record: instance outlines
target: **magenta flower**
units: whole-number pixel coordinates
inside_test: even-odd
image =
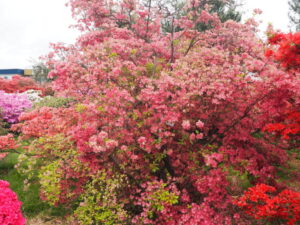
[[[17,196],[9,187],[9,183],[6,181],[0,180],[0,224],[3,225],[25,225],[26,221],[22,214],[21,209],[21,205],[22,203],[18,200]]]

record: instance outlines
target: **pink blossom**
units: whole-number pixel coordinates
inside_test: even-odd
[[[146,144],[146,138],[142,136],[143,137],[139,137],[138,140],[138,142],[141,148],[142,147]]]
[[[14,149],[18,147],[15,142],[14,138],[12,134],[8,134],[4,136],[0,136],[0,150],[5,150]]]
[[[109,150],[110,149],[114,148],[118,146],[118,141],[114,140],[109,140],[107,141],[106,142],[106,146]]]
[[[217,162],[214,157],[213,157],[210,155],[205,155],[205,164],[208,166],[212,166],[210,167],[216,168],[218,163]]]
[[[173,149],[169,149],[167,152],[167,153],[170,157],[173,153],[174,152]]]
[[[200,133],[196,135],[197,140],[198,139],[202,139],[203,137],[203,133]]]
[[[213,168],[217,167],[218,163],[222,161],[223,159],[223,155],[219,153],[212,153],[214,154],[206,155],[205,156],[205,162],[207,166],[212,166]]]
[[[193,132],[190,136],[190,140],[193,141],[196,139],[196,136]]]
[[[107,132],[103,131],[102,131],[98,134],[98,138],[102,139],[103,140],[107,138],[108,136]]]
[[[191,128],[190,121],[188,120],[184,120],[182,123],[182,125],[183,129],[188,130]]]
[[[5,158],[6,157],[8,153],[0,153],[0,160]]]
[[[89,140],[89,144],[92,148],[92,146],[96,146],[97,144],[97,137],[98,136],[94,135],[90,137]]]
[[[204,127],[204,123],[200,120],[199,119],[196,123],[196,126],[200,129],[202,129]]]
[[[259,15],[260,14],[264,13],[263,12],[261,9],[257,8],[253,10],[254,13]]]
[[[102,146],[96,145],[98,146],[94,146],[93,149],[93,151],[96,153],[105,152],[106,150],[107,149]]]
[[[130,157],[133,161],[138,159],[138,155],[132,154]]]
[[[125,145],[122,145],[121,148],[122,151],[127,151],[128,149],[129,148]]]

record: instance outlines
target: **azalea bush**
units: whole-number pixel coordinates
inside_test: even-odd
[[[18,122],[18,118],[19,116],[23,111],[32,107],[32,102],[27,98],[29,97],[25,94],[15,94],[13,93],[9,94],[2,91],[0,91],[0,108],[1,118],[5,121],[9,123],[14,123]]]
[[[18,122],[18,118],[21,113],[25,110],[31,108],[33,102],[37,102],[41,100],[41,96],[45,90],[39,86],[31,78],[27,78],[19,76],[13,76],[12,80],[8,80],[0,78],[0,115],[2,120],[9,123],[14,123]]]
[[[21,203],[18,199],[16,194],[9,188],[9,183],[6,181],[0,180],[0,223],[3,225],[25,225],[26,221],[22,214],[21,209]]]
[[[300,60],[300,33],[294,33],[296,34],[290,33],[286,34],[282,33],[270,33],[269,36],[268,40],[271,45],[271,46],[275,46],[279,47],[275,50],[271,48],[266,51],[266,56],[271,57],[280,62],[282,66],[290,70],[294,69],[299,70]]]
[[[263,184],[258,184],[245,192],[243,196],[238,199],[235,204],[244,209],[247,214],[259,220],[265,219],[270,222],[275,221],[279,221],[283,224],[293,225],[300,221],[300,192],[296,192],[286,189],[277,194],[276,193],[276,189],[274,187]]]
[[[22,93],[23,94],[27,95],[28,98],[31,102],[36,103],[37,103],[42,100],[42,96],[41,98],[42,92],[40,91],[34,90],[30,89],[32,90],[28,90]]]
[[[275,33],[271,33],[268,40],[270,45],[270,47],[266,52],[267,57],[271,58],[278,61],[282,66],[292,74],[296,75],[300,70],[300,33],[291,34]],[[300,103],[299,98],[294,98],[287,102],[286,103],[286,108],[281,115],[277,117],[275,123],[272,123],[265,126],[264,130],[271,133],[275,133],[281,136],[285,139],[291,139],[298,146],[300,139]],[[298,94],[300,91],[298,88]]]
[[[6,157],[7,153],[16,148],[17,148],[17,145],[14,138],[12,134],[6,134],[8,135],[4,135],[0,136],[0,160],[5,157]]]
[[[283,137],[284,139],[288,139],[288,140],[292,138],[295,141],[299,141],[300,127],[300,111],[288,111],[281,119],[281,121],[282,122],[269,124],[264,127],[264,131],[276,133]]]
[[[17,148],[16,147],[17,145],[16,144],[12,134],[8,134],[4,136],[0,136],[0,150],[4,150]]]
[[[2,90],[7,93],[21,93],[28,90],[43,90],[43,88],[39,87],[35,82],[33,79],[16,75],[17,76],[13,76],[11,80],[0,78],[0,90]]]
[[[278,221],[276,222],[293,225],[300,221],[300,192],[296,192],[292,190],[286,189],[279,193],[274,187],[263,184],[257,184],[257,185],[248,189],[239,199],[235,201],[236,205],[244,209],[245,213],[259,220],[263,220],[271,222]],[[293,34],[276,33],[269,36],[269,43],[273,48],[275,45],[278,49],[268,49],[266,52],[266,56],[276,60],[286,69],[292,74],[296,74],[299,70],[300,60],[299,62],[300,52],[300,37],[299,33]],[[281,137],[286,140],[288,140],[295,147],[299,146],[300,122],[299,99],[295,98],[287,102],[285,110],[275,119],[276,123],[271,123],[266,125],[262,130],[270,133],[276,138]]]
[[[180,17],[173,13],[171,5],[165,4],[163,8],[151,1],[145,3],[134,1],[70,0],[70,5],[82,34],[74,45],[66,46],[59,44],[53,46],[53,51],[48,56],[49,76],[55,79],[53,85],[57,95],[75,99],[72,104],[57,108],[44,106],[22,114],[19,118],[20,122],[11,128],[16,132],[20,132],[19,140],[30,142],[25,153],[20,156],[19,169],[31,179],[37,179],[41,185],[41,198],[55,206],[61,205],[74,210],[69,219],[78,224],[136,224],[187,225],[252,224],[254,219],[245,217],[243,210],[236,206],[233,196],[241,196],[246,188],[262,182],[278,186],[278,167],[285,167],[289,158],[288,150],[292,148],[291,143],[273,137],[263,132],[265,126],[273,123],[286,112],[287,106],[299,101],[300,76],[297,70],[289,71],[271,57],[265,57],[265,51],[270,47],[256,37],[256,20],[250,19],[244,24],[231,21],[221,22],[217,15],[209,13],[209,5],[204,6],[206,1],[188,1],[185,7],[187,15]],[[161,20],[171,22],[171,32],[161,32]],[[202,33],[195,28],[200,24],[205,24],[210,28]]]

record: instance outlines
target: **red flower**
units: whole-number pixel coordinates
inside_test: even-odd
[[[265,52],[265,56],[268,57],[272,56],[274,54],[273,50],[269,49],[268,48]]]
[[[270,44],[277,44],[283,40],[286,40],[286,35],[282,33],[277,33],[279,34],[275,34],[269,37],[268,40]]]
[[[248,189],[234,204],[238,206],[244,210],[246,214],[252,216],[256,219],[266,219],[270,221],[276,219],[280,219],[286,221],[288,225],[293,225],[300,220],[300,192],[295,192],[287,189],[276,195],[273,194],[277,191],[274,187],[263,184],[258,184],[253,187]]]

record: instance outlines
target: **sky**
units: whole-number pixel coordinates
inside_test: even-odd
[[[71,17],[70,8],[65,7],[66,0],[0,0],[0,69],[19,68],[23,69],[32,67],[34,61],[38,61],[39,57],[47,54],[50,50],[49,43],[63,42],[69,44],[74,43],[79,32],[68,27],[76,22]],[[258,18],[263,21],[261,28],[263,31],[270,21],[275,27],[284,31],[289,31],[288,22],[288,0],[243,0],[245,6],[241,9],[245,12],[244,18],[251,16],[253,9],[259,8],[264,12]]]
[[[261,20],[262,22],[260,29],[263,33],[270,22],[271,23],[272,23],[275,29],[279,29],[285,32],[289,32],[290,31],[289,24],[288,12],[289,12],[288,0],[242,0],[244,3],[242,10],[245,14],[243,18],[246,19],[246,17],[248,17],[252,15],[253,11],[253,9],[258,8],[262,10],[263,14],[259,16],[258,15],[258,20]]]
[[[70,29],[69,26],[76,23],[71,16],[71,12],[70,8],[65,7],[65,0],[0,0],[0,69],[15,68],[31,68],[32,60],[38,60],[40,55],[46,55],[50,50],[49,43],[65,42],[66,43],[73,43],[76,39],[79,33],[74,29]]]

